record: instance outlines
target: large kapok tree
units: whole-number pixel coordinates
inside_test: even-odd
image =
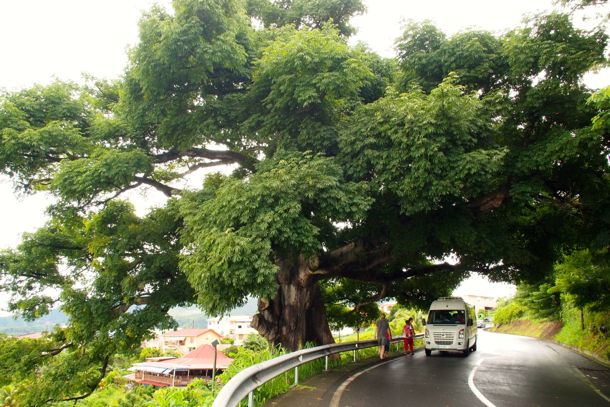
[[[26,394],[31,405],[85,397],[96,388],[116,353],[131,351],[156,328],[171,327],[170,307],[198,303],[208,314],[223,314],[253,297],[260,299],[254,326],[270,341],[294,350],[307,343],[332,343],[328,318],[343,318],[354,323],[375,316],[375,301],[393,297],[406,304],[424,305],[437,296],[447,294],[471,271],[506,281],[536,280],[550,271],[558,256],[577,247],[607,247],[609,215],[607,93],[598,94],[589,104],[590,91],[582,84],[582,74],[603,63],[606,38],[601,28],[587,33],[574,27],[567,16],[552,13],[498,38],[486,32],[465,32],[449,38],[429,23],[409,25],[397,43],[397,60],[384,59],[361,46],[348,46],[349,17],[363,8],[358,0],[303,1],[220,1],[174,0],[174,13],[156,7],[140,20],[140,42],[130,53],[130,62],[123,77],[113,82],[92,81],[84,85],[60,82],[3,95],[0,107],[0,167],[23,192],[48,191],[54,198],[49,207],[50,220],[40,231],[25,235],[20,247],[1,254],[2,288],[13,293],[12,309],[34,319],[58,304],[70,317],[70,324],[48,336],[36,360],[20,373],[30,380]],[[128,198],[139,189],[164,193],[165,203],[139,217]],[[183,180],[205,179],[190,188]]]

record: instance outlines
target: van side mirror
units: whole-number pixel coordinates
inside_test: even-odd
[[[421,321],[423,326],[426,326],[426,319],[424,318],[423,317]]]

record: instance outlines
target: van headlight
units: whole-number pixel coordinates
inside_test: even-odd
[[[458,338],[460,339],[464,339],[464,335],[465,333],[464,329],[461,329],[458,334]]]
[[[427,329],[425,329],[425,338],[429,338],[429,330]]]

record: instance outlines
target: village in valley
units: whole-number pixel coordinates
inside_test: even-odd
[[[231,407],[425,406],[488,405],[598,405],[610,395],[610,0],[447,1],[303,0],[23,0],[0,2],[0,53],[7,62],[0,64],[0,284],[0,371],[0,407]]]
[[[241,346],[249,335],[257,335],[256,330],[250,327],[252,316],[230,316],[223,318],[208,318],[208,328],[185,328],[163,332],[158,332],[156,336],[142,344],[143,348],[150,348],[157,349],[166,356],[152,356],[139,363],[135,363],[129,370],[133,372],[125,377],[138,384],[150,385],[158,387],[173,386],[186,386],[195,379],[211,380],[214,376],[223,372],[231,363],[233,359],[225,355],[224,350],[236,346]]]
[[[249,340],[256,343],[264,340],[252,326],[252,315],[227,315],[229,316],[207,318],[207,328],[195,327],[181,327],[174,330],[156,331],[153,337],[143,342],[141,346],[142,350],[139,360],[133,363],[128,369],[130,373],[122,376],[133,384],[157,387],[185,387],[198,378],[208,383],[226,370],[234,360],[230,357],[237,348],[246,345]],[[462,297],[476,309],[479,315],[485,315],[496,308],[498,298],[478,295],[463,295]],[[334,337],[339,341],[348,341],[354,335],[366,332],[367,328],[359,330],[349,327],[344,327],[333,332]],[[391,316],[400,307],[394,300],[379,304],[379,311]],[[45,334],[40,332],[16,336],[22,339],[39,339]],[[369,334],[372,335],[373,327],[368,327]]]

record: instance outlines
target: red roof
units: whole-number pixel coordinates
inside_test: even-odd
[[[162,335],[165,337],[197,337],[202,335],[208,332],[212,333],[221,339],[222,336],[215,331],[211,329],[185,328],[187,329],[182,329],[171,331],[166,332]]]
[[[214,348],[210,345],[205,344],[184,356],[184,357],[172,359],[159,362],[147,362],[135,364],[136,371],[140,366],[144,371],[147,367],[152,368],[183,369],[195,370],[204,369],[212,369],[214,360]],[[216,368],[219,369],[225,369],[230,365],[233,360],[225,355],[220,349],[217,353]]]

